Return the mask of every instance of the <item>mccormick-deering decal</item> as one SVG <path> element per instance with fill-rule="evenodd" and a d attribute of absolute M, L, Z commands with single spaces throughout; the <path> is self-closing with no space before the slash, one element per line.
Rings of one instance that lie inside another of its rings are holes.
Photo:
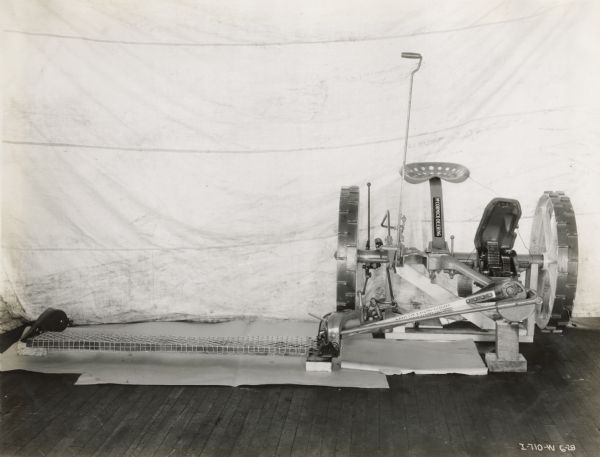
<path fill-rule="evenodd" d="M 440 197 L 433 197 L 433 206 L 432 204 L 433 212 L 433 220 L 434 236 L 439 238 L 443 237 L 442 220 L 442 206 Z"/>

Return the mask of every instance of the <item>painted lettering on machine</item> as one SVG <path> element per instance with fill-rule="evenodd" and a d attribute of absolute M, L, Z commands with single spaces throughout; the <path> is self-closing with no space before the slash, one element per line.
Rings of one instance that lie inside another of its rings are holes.
<path fill-rule="evenodd" d="M 443 237 L 442 214 L 442 205 L 440 197 L 433 197 L 433 202 L 432 206 L 433 210 L 433 220 L 434 236 L 439 238 Z"/>
<path fill-rule="evenodd" d="M 475 296 L 467 298 L 465 303 L 469 304 L 481 302 L 486 301 L 486 300 L 495 298 L 496 294 L 492 292 L 488 292 L 486 293 L 480 294 L 476 294 Z"/>

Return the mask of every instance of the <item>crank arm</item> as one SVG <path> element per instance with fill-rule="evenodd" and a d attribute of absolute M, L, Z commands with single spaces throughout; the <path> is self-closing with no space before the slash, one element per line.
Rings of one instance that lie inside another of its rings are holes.
<path fill-rule="evenodd" d="M 515 307 L 541 304 L 542 299 L 532 291 L 528 289 L 526 298 L 507 299 L 492 303 L 487 303 L 477 304 L 481 301 L 473 301 L 474 296 L 469 297 L 444 304 L 435 306 L 375 322 L 348 329 L 342 330 L 339 335 L 346 336 L 361 333 L 370 333 L 376 331 L 393 328 L 398 326 L 434 318 L 447 317 L 467 313 L 498 310 Z"/>

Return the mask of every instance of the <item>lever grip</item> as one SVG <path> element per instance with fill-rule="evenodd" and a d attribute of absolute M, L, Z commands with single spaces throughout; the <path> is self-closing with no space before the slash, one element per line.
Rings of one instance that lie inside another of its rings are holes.
<path fill-rule="evenodd" d="M 401 57 L 403 58 L 418 59 L 422 59 L 422 55 L 418 53 L 410 52 L 402 52 Z"/>

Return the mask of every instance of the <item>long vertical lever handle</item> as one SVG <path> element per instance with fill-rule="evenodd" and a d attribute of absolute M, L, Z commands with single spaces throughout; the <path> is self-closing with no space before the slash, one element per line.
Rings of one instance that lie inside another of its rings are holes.
<path fill-rule="evenodd" d="M 398 235 L 397 244 L 399 248 L 401 246 L 402 240 L 400 228 L 402 224 L 402 219 L 403 215 L 402 210 L 402 205 L 404 176 L 404 172 L 406 163 L 410 118 L 412 99 L 413 78 L 415 73 L 419 70 L 422 62 L 422 54 L 411 52 L 402 52 L 401 57 L 409 59 L 414 59 L 418 60 L 416 68 L 412 71 L 410 76 L 409 91 L 408 107 L 405 132 L 403 157 L 402 160 L 400 192 L 399 211 L 398 216 L 397 233 Z"/>

